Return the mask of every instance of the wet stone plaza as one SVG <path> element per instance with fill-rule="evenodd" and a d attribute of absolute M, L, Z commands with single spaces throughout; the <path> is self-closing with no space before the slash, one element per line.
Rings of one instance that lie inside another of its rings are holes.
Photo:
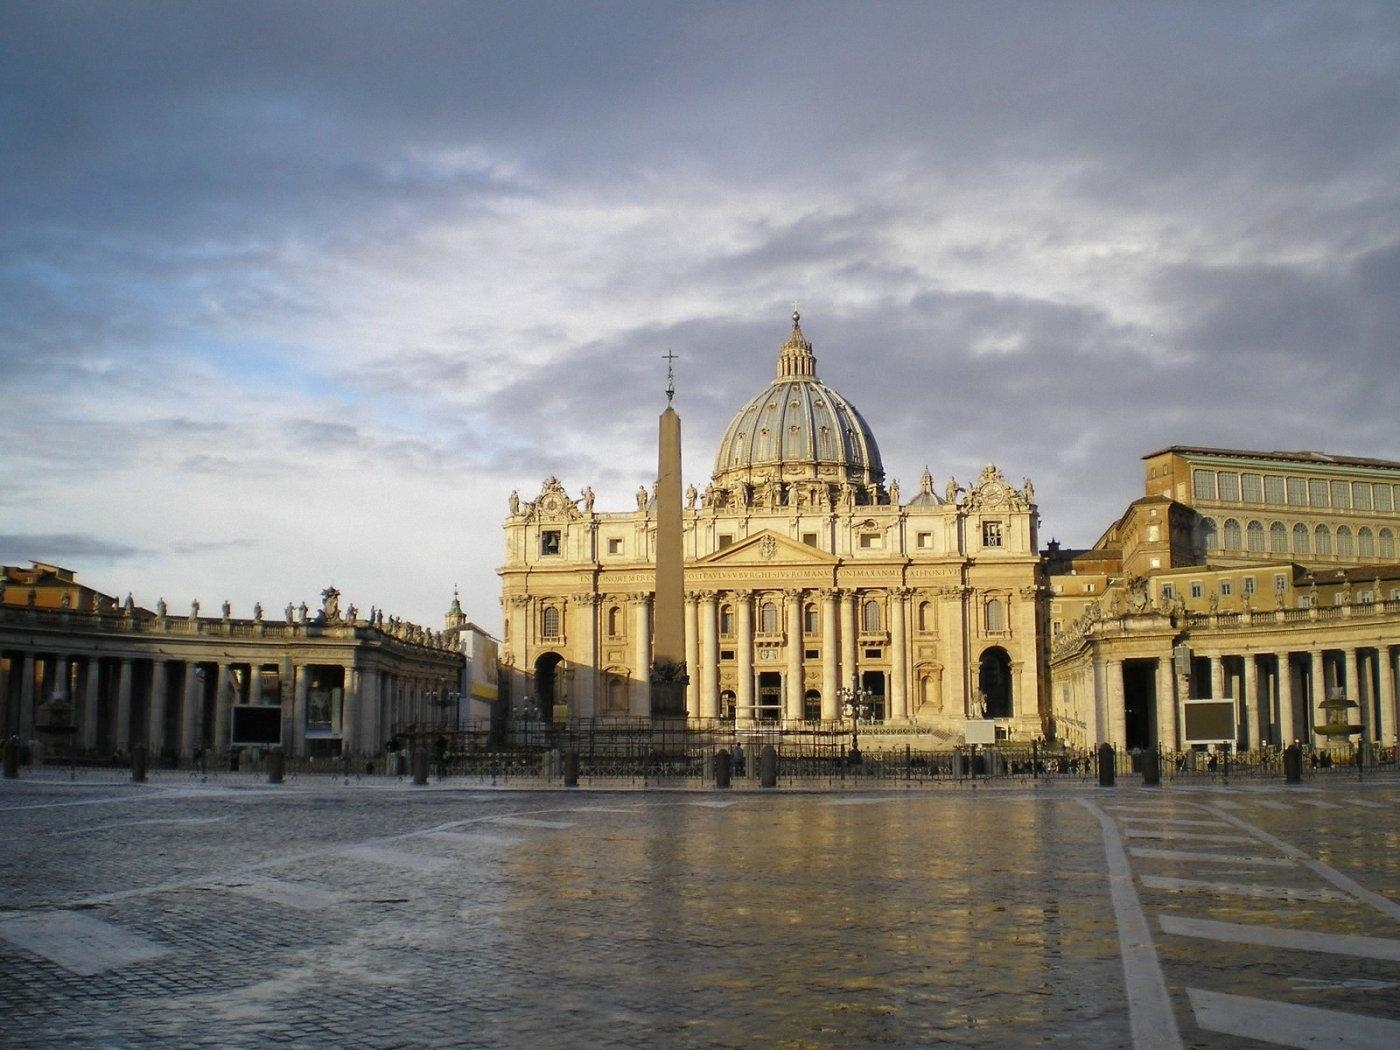
<path fill-rule="evenodd" d="M 1400 1046 L 1400 781 L 1141 788 L 1033 783 L 874 791 L 495 790 L 465 782 L 416 788 L 395 780 L 209 778 L 169 774 L 136 786 L 112 774 L 73 782 L 55 773 L 0 783 L 0 1044 L 8 1046 L 944 1046 Z"/>

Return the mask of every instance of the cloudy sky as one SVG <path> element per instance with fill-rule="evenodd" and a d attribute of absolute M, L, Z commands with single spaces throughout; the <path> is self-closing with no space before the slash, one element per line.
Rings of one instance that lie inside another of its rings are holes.
<path fill-rule="evenodd" d="M 988 462 L 1035 481 L 1046 538 L 1087 545 L 1141 489 L 1140 455 L 1173 443 L 1320 450 L 1400 459 L 1400 7 L 1392 3 L 1019 4 L 315 3 L 6 3 L 0 15 L 0 559 L 59 561 L 99 588 L 153 603 L 283 607 L 335 583 L 350 601 L 436 624 L 458 583 L 469 615 L 496 629 L 502 520 L 511 488 L 530 499 L 548 473 L 620 510 L 653 474 L 666 349 L 677 351 L 689 479 L 703 486 L 727 419 L 769 380 L 796 299 L 823 378 L 862 409 L 906 494 L 924 468 L 965 478 Z"/>

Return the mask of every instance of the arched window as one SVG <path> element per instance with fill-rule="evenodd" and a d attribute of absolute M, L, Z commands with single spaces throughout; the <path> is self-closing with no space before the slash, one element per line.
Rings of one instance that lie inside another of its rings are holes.
<path fill-rule="evenodd" d="M 1281 554 L 1288 554 L 1288 532 L 1286 526 L 1281 522 L 1273 522 L 1270 527 L 1270 553 Z"/>
<path fill-rule="evenodd" d="M 1342 525 L 1337 528 L 1336 539 L 1337 555 L 1345 557 L 1354 557 L 1353 533 L 1347 525 Z"/>
<path fill-rule="evenodd" d="M 810 637 L 815 636 L 819 633 L 818 620 L 818 612 L 815 604 L 809 603 L 804 606 L 803 617 L 803 628 L 804 634 Z"/>
<path fill-rule="evenodd" d="M 778 613 L 777 606 L 772 602 L 765 602 L 761 605 L 760 614 L 760 631 L 765 634 L 776 634 L 778 630 Z"/>
<path fill-rule="evenodd" d="M 626 714 L 628 709 L 626 682 L 618 675 L 608 675 L 607 706 L 609 713 L 616 714 Z"/>
<path fill-rule="evenodd" d="M 607 615 L 607 633 L 610 638 L 620 638 L 622 635 L 622 611 L 617 605 L 609 608 Z"/>
<path fill-rule="evenodd" d="M 734 635 L 734 611 L 733 606 L 727 604 L 720 607 L 719 618 L 719 632 L 721 636 L 730 637 Z"/>
<path fill-rule="evenodd" d="M 821 717 L 821 693 L 815 690 L 809 690 L 804 693 L 803 704 L 803 719 L 809 721 L 819 721 Z"/>
<path fill-rule="evenodd" d="M 1263 552 L 1265 548 L 1265 535 L 1263 525 L 1258 521 L 1249 521 L 1246 532 L 1247 548 L 1250 552 Z"/>
<path fill-rule="evenodd" d="M 1297 523 L 1293 529 L 1293 553 L 1307 555 L 1310 551 L 1310 535 L 1307 526 L 1301 523 Z"/>
<path fill-rule="evenodd" d="M 918 608 L 918 618 L 917 616 L 918 630 L 921 632 L 930 632 L 933 628 L 933 610 L 930 602 L 921 602 Z"/>
<path fill-rule="evenodd" d="M 1384 560 L 1393 560 L 1396 555 L 1396 550 L 1394 536 L 1392 532 L 1389 528 L 1382 528 L 1379 534 L 1379 543 L 1380 557 Z"/>
<path fill-rule="evenodd" d="M 1226 519 L 1223 530 L 1223 549 L 1227 551 L 1238 551 L 1241 547 L 1241 534 L 1239 522 L 1234 519 Z"/>
<path fill-rule="evenodd" d="M 1375 547 L 1374 536 L 1370 528 L 1362 526 L 1357 533 L 1357 553 L 1360 558 L 1373 558 L 1375 554 Z"/>
<path fill-rule="evenodd" d="M 985 616 L 986 632 L 991 633 L 1000 632 L 1005 629 L 1005 618 L 1003 602 L 997 598 L 990 598 L 985 605 Z"/>
<path fill-rule="evenodd" d="M 1331 536 L 1330 531 L 1326 525 L 1320 524 L 1316 527 L 1314 534 L 1314 546 L 1316 554 L 1321 555 L 1330 555 L 1332 552 Z"/>
<path fill-rule="evenodd" d="M 560 617 L 559 608 L 552 606 L 548 606 L 542 611 L 542 638 L 553 639 L 560 637 Z"/>
<path fill-rule="evenodd" d="M 877 632 L 881 630 L 881 609 L 879 603 L 872 599 L 865 602 L 862 613 L 862 629 L 867 632 Z"/>
<path fill-rule="evenodd" d="M 1210 518 L 1202 518 L 1198 525 L 1202 548 L 1208 551 L 1214 551 L 1219 549 L 1219 535 L 1216 522 Z"/>

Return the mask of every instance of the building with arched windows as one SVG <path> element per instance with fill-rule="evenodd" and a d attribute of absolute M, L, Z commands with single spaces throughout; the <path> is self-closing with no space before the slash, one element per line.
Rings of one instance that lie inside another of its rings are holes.
<path fill-rule="evenodd" d="M 854 405 L 817 377 L 815 356 L 794 312 L 792 331 L 779 350 L 775 379 L 737 411 L 719 443 L 708 484 L 687 486 L 684 513 L 687 714 L 695 721 L 731 719 L 738 724 L 832 723 L 840 718 L 843 689 L 866 689 L 873 721 L 960 738 L 965 719 L 986 713 L 1013 739 L 1040 734 L 1037 516 L 1031 484 L 1013 485 L 992 465 L 964 485 L 951 478 L 938 492 L 928 470 L 907 500 L 885 473 L 874 431 Z M 652 635 L 656 510 L 647 488 L 638 489 L 635 509 L 595 511 L 591 489 L 575 499 L 551 476 L 531 501 L 511 495 L 502 578 L 505 628 L 501 651 L 517 697 L 550 718 L 617 718 L 646 715 Z"/>

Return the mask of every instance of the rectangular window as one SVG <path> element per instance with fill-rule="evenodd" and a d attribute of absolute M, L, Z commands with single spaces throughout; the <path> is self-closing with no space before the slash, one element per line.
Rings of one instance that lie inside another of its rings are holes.
<path fill-rule="evenodd" d="M 878 549 L 882 547 L 882 538 L 880 533 L 862 533 L 859 537 L 859 545 L 861 549 Z"/>
<path fill-rule="evenodd" d="M 820 651 L 813 649 L 806 649 L 804 652 L 804 659 L 809 660 L 816 660 L 820 658 Z"/>
<path fill-rule="evenodd" d="M 1095 584 L 1091 582 L 1086 582 L 1083 589 L 1085 593 L 1093 593 L 1095 589 Z"/>
<path fill-rule="evenodd" d="M 1364 510 L 1372 510 L 1372 488 L 1370 483 L 1359 483 L 1352 483 L 1352 504 L 1355 509 Z"/>
<path fill-rule="evenodd" d="M 545 556 L 560 555 L 561 530 L 542 530 L 540 537 L 540 553 Z"/>
<path fill-rule="evenodd" d="M 882 650 L 878 648 L 868 648 L 864 650 L 865 659 L 880 660 L 882 655 Z"/>
<path fill-rule="evenodd" d="M 1161 558 L 1157 556 L 1149 557 L 1149 567 L 1153 569 L 1161 569 Z"/>
<path fill-rule="evenodd" d="M 1305 483 L 1302 478 L 1290 477 L 1286 479 L 1287 505 L 1301 507 L 1307 505 Z"/>
<path fill-rule="evenodd" d="M 719 659 L 727 661 L 735 659 L 735 650 L 720 650 Z"/>
<path fill-rule="evenodd" d="M 1284 481 L 1283 477 L 1270 475 L 1264 477 L 1264 484 L 1265 502 L 1274 505 L 1283 505 L 1285 501 Z"/>
<path fill-rule="evenodd" d="M 1216 477 L 1214 471 L 1198 470 L 1193 471 L 1193 487 L 1194 497 L 1199 500 L 1216 500 Z"/>
<path fill-rule="evenodd" d="M 1307 609 L 1311 608 L 1311 596 L 1307 594 L 1300 594 L 1298 597 L 1298 609 Z"/>
<path fill-rule="evenodd" d="M 718 549 L 722 550 L 732 545 L 734 541 L 734 537 L 729 534 L 721 534 L 718 538 Z"/>
<path fill-rule="evenodd" d="M 610 555 L 620 555 L 622 552 L 622 538 L 609 538 L 607 541 L 607 553 Z"/>
<path fill-rule="evenodd" d="M 1283 574 L 1277 574 L 1274 578 L 1274 590 L 1277 592 L 1282 592 L 1286 590 L 1287 584 L 1287 576 Z"/>
<path fill-rule="evenodd" d="M 1156 524 L 1150 524 L 1147 529 L 1147 542 L 1158 542 L 1160 538 L 1160 526 Z"/>
<path fill-rule="evenodd" d="M 1164 599 L 1173 599 L 1175 596 L 1175 590 L 1172 584 L 1168 583 L 1163 585 L 1161 589 L 1161 594 Z"/>
<path fill-rule="evenodd" d="M 1219 500 L 1223 502 L 1237 502 L 1239 498 L 1239 475 L 1232 472 L 1219 472 L 1218 477 L 1218 490 Z"/>
<path fill-rule="evenodd" d="M 1368 605 L 1373 603 L 1375 599 L 1374 592 L 1368 590 L 1366 591 L 1358 592 L 1357 599 L 1358 603 Z"/>
<path fill-rule="evenodd" d="M 1343 481 L 1333 481 L 1330 486 L 1331 494 L 1331 503 L 1334 508 L 1341 509 L 1349 509 L 1351 505 L 1350 492 L 1350 485 Z"/>
<path fill-rule="evenodd" d="M 1192 598 L 1198 599 L 1204 596 L 1203 582 L 1199 581 L 1192 581 L 1190 584 L 1190 594 Z"/>
<path fill-rule="evenodd" d="M 1061 633 L 1062 627 L 1062 621 L 1056 620 L 1052 622 L 1052 635 L 1057 636 Z"/>
<path fill-rule="evenodd" d="M 1255 586 L 1255 577 L 1247 577 L 1243 579 L 1243 594 L 1248 595 L 1253 595 L 1256 593 Z"/>
<path fill-rule="evenodd" d="M 1222 597 L 1227 597 L 1232 595 L 1233 591 L 1232 582 L 1228 580 L 1221 580 L 1219 587 L 1219 592 Z"/>
<path fill-rule="evenodd" d="M 1308 502 L 1311 507 L 1330 507 L 1327 481 L 1318 479 L 1308 479 Z"/>
<path fill-rule="evenodd" d="M 1249 503 L 1259 503 L 1263 500 L 1262 489 L 1262 476 L 1257 474 L 1246 473 L 1241 476 L 1242 501 Z"/>
<path fill-rule="evenodd" d="M 983 546 L 990 548 L 1000 548 L 1003 544 L 1002 524 L 998 522 L 983 522 Z"/>
<path fill-rule="evenodd" d="M 1393 507 L 1391 490 L 1388 485 L 1378 485 L 1373 486 L 1374 506 L 1374 510 L 1386 512 L 1392 511 Z"/>
<path fill-rule="evenodd" d="M 932 534 L 929 532 L 920 532 L 917 534 L 916 547 L 926 549 L 932 547 Z"/>
<path fill-rule="evenodd" d="M 816 532 L 802 533 L 802 542 L 806 545 L 813 547 L 817 547 L 818 535 Z"/>

